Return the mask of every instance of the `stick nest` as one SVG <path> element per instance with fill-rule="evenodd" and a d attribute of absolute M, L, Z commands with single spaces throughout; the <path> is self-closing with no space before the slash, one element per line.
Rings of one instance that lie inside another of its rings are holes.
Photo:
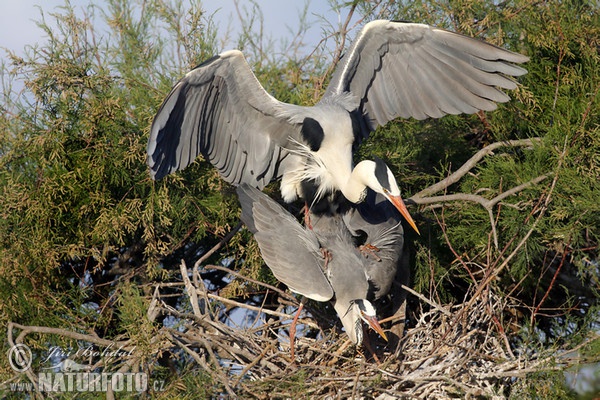
<path fill-rule="evenodd" d="M 292 316 L 278 311 L 263 310 L 270 318 L 261 320 L 257 309 L 206 292 L 199 280 L 193 284 L 188 279 L 185 283 L 192 304 L 204 304 L 204 308 L 196 306 L 193 314 L 186 315 L 167 309 L 163 311 L 188 320 L 184 329 L 168 329 L 164 332 L 173 344 L 182 348 L 218 382 L 224 395 L 259 398 L 297 398 L 301 393 L 304 398 L 367 398 L 384 399 L 407 398 L 506 398 L 515 378 L 540 369 L 550 368 L 551 357 L 544 358 L 539 354 L 531 356 L 515 356 L 499 321 L 505 307 L 500 297 L 488 291 L 461 304 L 441 306 L 421 297 L 411 314 L 414 318 L 395 348 L 370 334 L 371 349 L 357 348 L 350 343 L 345 333 L 333 330 L 321 330 L 317 340 L 306 336 L 296 338 L 296 359 L 291 363 L 287 334 Z M 216 318 L 209 305 L 214 303 L 230 306 L 246 307 L 256 317 L 251 328 L 236 327 L 226 318 Z M 319 325 L 309 314 L 299 320 L 308 328 L 318 329 Z"/>

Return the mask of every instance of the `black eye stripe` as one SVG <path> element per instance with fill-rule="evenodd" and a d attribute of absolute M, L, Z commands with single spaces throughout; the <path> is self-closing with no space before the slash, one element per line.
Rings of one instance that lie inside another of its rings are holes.
<path fill-rule="evenodd" d="M 378 157 L 374 157 L 375 165 L 375 177 L 386 191 L 391 191 L 391 188 L 388 175 L 388 169 L 386 163 Z"/>

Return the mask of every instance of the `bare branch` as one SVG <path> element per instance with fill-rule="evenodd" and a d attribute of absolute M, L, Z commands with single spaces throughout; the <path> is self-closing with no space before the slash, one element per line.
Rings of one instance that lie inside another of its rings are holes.
<path fill-rule="evenodd" d="M 184 260 L 181 260 L 180 268 L 182 279 L 185 285 L 186 290 L 188 294 L 192 309 L 194 313 L 198 318 L 202 317 L 202 313 L 200 310 L 198 301 L 197 290 L 195 286 L 193 286 L 188 276 L 188 271 Z"/>
<path fill-rule="evenodd" d="M 216 245 L 208 251 L 199 259 L 198 259 L 194 265 L 194 269 L 198 268 L 202 263 L 218 250 L 228 243 L 233 237 L 242 227 L 243 223 L 240 221 L 228 234 L 224 236 L 222 240 Z"/>
<path fill-rule="evenodd" d="M 428 299 L 424 296 L 411 288 L 405 285 L 401 284 L 400 287 L 415 296 L 439 311 L 448 316 L 451 316 L 451 314 L 447 309 L 440 305 Z"/>
<path fill-rule="evenodd" d="M 12 322 L 9 322 L 8 327 L 9 334 L 15 328 L 20 329 L 21 333 L 16 338 L 15 343 L 23 343 L 23 339 L 30 333 L 50 334 L 69 338 L 95 344 L 102 346 L 122 346 L 125 350 L 130 343 L 130 340 L 119 341 L 103 339 L 94 334 L 84 334 L 63 329 L 57 328 L 38 326 L 27 326 Z"/>
<path fill-rule="evenodd" d="M 441 181 L 419 192 L 408 199 L 408 202 L 421 205 L 432 204 L 439 204 L 457 201 L 466 201 L 478 203 L 484 207 L 488 213 L 495 249 L 499 248 L 498 236 L 497 232 L 496 223 L 492 208 L 508 197 L 516 194 L 525 189 L 541 182 L 550 176 L 548 173 L 537 177 L 529 181 L 503 192 L 491 199 L 476 194 L 464 193 L 457 193 L 426 197 L 442 190 L 446 190 L 453 184 L 457 182 L 472 169 L 487 155 L 492 154 L 494 150 L 500 147 L 530 147 L 542 140 L 539 138 L 529 138 L 531 139 L 513 140 L 493 143 L 478 152 L 466 162 L 456 171 Z"/>
<path fill-rule="evenodd" d="M 459 169 L 443 180 L 419 192 L 409 199 L 413 201 L 417 204 L 421 204 L 422 199 L 428 196 L 446 189 L 453 184 L 457 182 L 472 169 L 486 156 L 493 153 L 494 150 L 501 147 L 530 147 L 541 142 L 541 138 L 529 138 L 531 139 L 512 140 L 493 143 L 480 150 L 459 168 Z"/>
<path fill-rule="evenodd" d="M 212 269 L 221 271 L 226 272 L 234 276 L 244 280 L 264 287 L 277 293 L 281 296 L 291 301 L 297 306 L 300 305 L 298 301 L 295 297 L 284 291 L 276 287 L 266 283 L 250 278 L 239 273 L 226 267 L 215 265 L 209 265 L 204 267 L 207 269 Z"/>

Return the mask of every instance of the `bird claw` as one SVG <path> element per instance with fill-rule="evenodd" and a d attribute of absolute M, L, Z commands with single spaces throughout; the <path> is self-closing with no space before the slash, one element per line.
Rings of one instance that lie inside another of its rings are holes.
<path fill-rule="evenodd" d="M 377 262 L 381 261 L 381 258 L 376 255 L 375 253 L 380 251 L 381 250 L 377 247 L 369 243 L 359 246 L 359 249 L 362 254 L 367 258 L 371 255 Z"/>
<path fill-rule="evenodd" d="M 306 202 L 303 208 L 304 214 L 304 220 L 305 228 L 306 226 L 309 230 L 313 230 L 313 229 L 310 216 L 309 208 L 307 203 Z"/>
<path fill-rule="evenodd" d="M 324 265 L 324 269 L 327 269 L 328 265 L 328 264 L 332 259 L 332 255 L 330 251 L 324 248 L 320 248 L 321 254 L 325 261 Z"/>

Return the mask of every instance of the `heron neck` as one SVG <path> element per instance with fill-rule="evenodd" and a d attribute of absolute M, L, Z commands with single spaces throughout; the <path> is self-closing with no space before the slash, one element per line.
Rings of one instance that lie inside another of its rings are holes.
<path fill-rule="evenodd" d="M 367 177 L 374 174 L 375 166 L 375 162 L 368 160 L 364 160 L 357 164 L 354 168 L 344 187 L 341 190 L 346 199 L 355 204 L 361 203 L 365 198 L 368 179 Z"/>
<path fill-rule="evenodd" d="M 352 342 L 356 345 L 360 345 L 363 339 L 362 334 L 362 325 L 359 313 L 355 305 L 349 305 L 349 301 L 338 301 L 335 302 L 334 307 L 343 325 L 345 330 Z"/>

